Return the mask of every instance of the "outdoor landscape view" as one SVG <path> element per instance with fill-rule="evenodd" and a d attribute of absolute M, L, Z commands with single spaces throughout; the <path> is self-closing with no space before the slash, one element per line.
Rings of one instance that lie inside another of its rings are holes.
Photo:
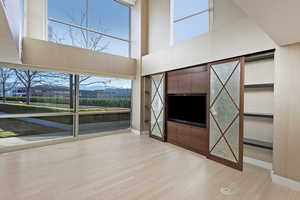
<path fill-rule="evenodd" d="M 36 141 L 51 138 L 70 136 L 78 132 L 73 130 L 74 124 L 75 76 L 65 73 L 43 72 L 38 70 L 16 69 L 12 66 L 8 67 L 0 63 L 0 146 L 13 146 L 25 142 Z M 74 2 L 73 0 L 48 0 L 48 41 L 80 48 L 122 56 L 129 57 L 130 53 L 130 8 L 115 1 L 107 0 L 96 1 L 82 0 Z M 131 80 L 99 77 L 87 75 L 79 75 L 79 121 L 78 134 L 89 134 L 127 128 L 130 126 Z"/>
<path fill-rule="evenodd" d="M 0 70 L 0 118 L 0 138 L 22 137 L 29 140 L 35 140 L 49 137 L 73 135 L 73 131 L 74 97 L 75 79 L 73 75 L 61 73 L 45 72 L 21 69 L 2 67 Z M 79 121 L 79 134 L 92 133 L 129 127 L 131 98 L 131 81 L 125 79 L 107 78 L 84 75 L 79 75 L 79 110 L 80 114 Z M 116 111 L 116 113 L 110 114 L 99 113 L 99 111 Z M 23 114 L 21 117 L 15 114 Z"/>

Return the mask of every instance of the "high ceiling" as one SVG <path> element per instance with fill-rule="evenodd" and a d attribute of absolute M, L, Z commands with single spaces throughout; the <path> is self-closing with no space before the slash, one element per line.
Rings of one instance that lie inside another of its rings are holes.
<path fill-rule="evenodd" d="M 18 49 L 18 41 L 15 40 L 12 33 L 11 28 L 9 25 L 4 6 L 3 5 L 1 1 L 0 2 L 0 50 L 0 62 L 20 63 L 20 55 Z"/>
<path fill-rule="evenodd" d="M 300 4 L 300 0 L 233 0 L 236 4 L 248 14 L 248 16 L 254 20 L 278 45 L 285 45 L 300 42 L 300 27 L 299 23 L 300 17 L 300 10 L 299 12 Z"/>

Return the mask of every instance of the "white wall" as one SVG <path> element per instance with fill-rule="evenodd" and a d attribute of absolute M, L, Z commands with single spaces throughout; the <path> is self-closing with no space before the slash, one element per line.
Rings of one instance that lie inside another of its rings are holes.
<path fill-rule="evenodd" d="M 300 181 L 300 158 L 299 154 L 300 150 L 300 101 L 300 88 L 299 90 L 300 82 L 300 43 L 292 45 L 280 47 L 276 50 L 275 57 L 275 80 L 274 125 L 274 158 L 273 163 L 275 174 L 295 180 Z"/>
<path fill-rule="evenodd" d="M 118 56 L 113 55 L 75 47 L 64 45 L 46 41 L 29 38 L 23 38 L 23 56 L 22 60 L 24 64 L 30 65 L 36 68 L 52 71 L 75 73 L 88 74 L 93 75 L 126 78 L 132 79 L 135 78 L 136 72 L 136 60 L 130 58 Z"/>
<path fill-rule="evenodd" d="M 135 5 L 132 9 L 131 13 L 132 23 L 132 55 L 137 60 L 136 71 L 136 76 L 133 81 L 132 88 L 132 107 L 131 124 L 131 128 L 137 133 L 141 134 L 144 130 L 143 116 L 144 110 L 144 104 L 142 103 L 144 98 L 143 85 L 143 81 L 141 75 L 142 60 L 142 56 L 146 54 L 148 50 L 148 41 L 147 43 L 148 35 L 148 0 L 138 0 Z"/>
<path fill-rule="evenodd" d="M 47 40 L 47 30 L 48 26 L 47 21 L 48 17 L 47 0 L 25 0 L 25 6 L 24 4 L 25 10 L 25 14 L 24 35 L 27 37 L 35 38 L 33 39 Z"/>
<path fill-rule="evenodd" d="M 300 4 L 300 0 L 233 0 L 238 6 L 244 10 L 246 14 L 257 23 L 278 45 L 285 45 L 300 42 L 300 28 L 299 24 L 300 14 L 299 10 Z"/>
<path fill-rule="evenodd" d="M 169 8 L 170 7 L 164 4 L 169 0 L 156 1 L 152 0 L 150 2 L 150 7 L 159 8 L 157 12 L 149 12 L 149 42 L 149 47 L 156 47 L 154 48 L 148 48 L 151 50 L 148 55 L 143 57 L 142 75 L 146 75 L 185 67 L 238 56 L 266 50 L 273 49 L 276 47 L 275 43 L 240 9 L 230 0 L 214 0 L 213 20 L 212 31 L 208 33 L 173 46 L 166 46 L 166 42 L 170 41 L 170 36 L 167 37 L 167 33 L 170 27 L 165 25 L 168 20 L 170 23 Z M 161 17 L 151 17 L 151 13 Z M 154 32 L 153 36 L 151 40 L 151 32 Z"/>
<path fill-rule="evenodd" d="M 149 20 L 148 24 L 149 28 L 149 39 L 148 43 L 149 47 L 149 53 L 152 53 L 157 51 L 161 49 L 167 48 L 170 44 L 170 34 L 171 30 L 170 17 L 170 1 L 172 0 L 150 0 L 149 3 L 149 9 L 148 7 L 149 15 Z"/>

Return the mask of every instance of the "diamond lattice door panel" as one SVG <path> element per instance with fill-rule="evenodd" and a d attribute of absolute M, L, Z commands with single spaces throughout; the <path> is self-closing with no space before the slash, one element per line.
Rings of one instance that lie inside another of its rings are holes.
<path fill-rule="evenodd" d="M 151 78 L 151 115 L 150 119 L 151 123 L 150 130 L 150 135 L 156 138 L 158 138 L 164 140 L 165 124 L 165 74 L 158 74 L 156 75 L 152 75 Z"/>
<path fill-rule="evenodd" d="M 242 58 L 239 58 L 210 64 L 210 93 L 209 122 L 210 126 L 209 137 L 209 157 L 226 165 L 242 170 L 243 162 L 243 140 L 243 104 L 244 100 L 243 93 L 244 82 L 243 84 L 244 63 Z"/>

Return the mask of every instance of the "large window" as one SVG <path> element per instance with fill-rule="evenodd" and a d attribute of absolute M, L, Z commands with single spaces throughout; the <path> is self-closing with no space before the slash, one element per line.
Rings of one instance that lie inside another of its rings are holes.
<path fill-rule="evenodd" d="M 172 0 L 172 14 L 173 12 L 172 21 L 172 42 L 173 44 L 188 40 L 192 38 L 208 32 L 209 30 L 209 0 Z"/>
<path fill-rule="evenodd" d="M 86 134 L 130 128 L 130 118 L 131 96 L 131 80 L 122 79 L 114 78 L 108 78 L 85 75 L 80 75 L 79 80 L 79 134 Z"/>
<path fill-rule="evenodd" d="M 73 90 L 71 81 L 73 75 L 61 73 L 48 72 L 35 70 L 12 68 L 4 67 L 0 67 L 0 147 L 4 147 L 17 145 L 21 145 L 43 140 L 57 138 L 72 137 L 73 123 L 73 104 L 72 98 Z"/>
<path fill-rule="evenodd" d="M 90 76 L 91 75 L 78 75 L 50 72 L 19 68 L 1 67 L 0 63 L 0 148 L 9 146 L 20 145 L 52 139 L 58 139 L 68 137 L 76 137 L 83 134 L 100 133 L 117 130 L 130 128 L 131 86 L 131 80 L 114 78 Z"/>
<path fill-rule="evenodd" d="M 124 56 L 129 56 L 130 52 L 130 8 L 113 0 L 48 0 L 48 40 L 55 42 L 93 50 L 100 51 L 112 54 Z"/>

